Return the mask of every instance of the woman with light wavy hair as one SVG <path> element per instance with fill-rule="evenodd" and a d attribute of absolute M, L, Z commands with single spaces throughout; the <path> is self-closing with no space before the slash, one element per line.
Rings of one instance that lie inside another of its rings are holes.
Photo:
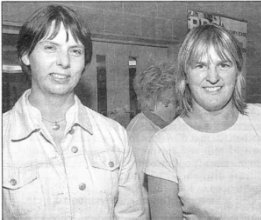
<path fill-rule="evenodd" d="M 244 85 L 244 79 L 242 74 L 243 58 L 241 47 L 239 43 L 230 32 L 219 26 L 209 24 L 195 28 L 188 33 L 179 51 L 178 58 L 177 88 L 180 116 L 175 119 L 169 126 L 155 134 L 150 144 L 145 172 L 148 176 L 149 200 L 151 207 L 152 219 L 261 219 L 261 104 L 245 104 L 242 95 L 242 89 Z"/>
<path fill-rule="evenodd" d="M 134 80 L 134 88 L 142 111 L 134 117 L 127 127 L 128 136 L 132 145 L 134 154 L 136 159 L 141 186 L 143 190 L 143 195 L 146 206 L 147 216 L 149 219 L 149 208 L 147 194 L 147 181 L 144 177 L 143 169 L 147 148 L 150 140 L 155 133 L 166 126 L 171 122 L 172 122 L 176 115 L 176 105 L 175 82 L 175 67 L 166 62 L 162 62 L 162 63 L 150 65 L 145 71 L 137 74 Z"/>

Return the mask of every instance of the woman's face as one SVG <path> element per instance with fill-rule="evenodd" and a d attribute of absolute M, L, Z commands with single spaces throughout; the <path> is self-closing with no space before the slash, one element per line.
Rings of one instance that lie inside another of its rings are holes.
<path fill-rule="evenodd" d="M 204 55 L 201 60 L 197 62 L 190 67 L 187 72 L 187 82 L 191 91 L 192 97 L 193 107 L 193 111 L 197 109 L 203 109 L 209 111 L 217 111 L 221 110 L 228 105 L 232 105 L 232 97 L 236 82 L 237 76 L 237 69 L 234 63 L 228 61 L 223 61 L 216 52 L 214 48 L 210 47 L 208 54 Z"/>
<path fill-rule="evenodd" d="M 54 29 L 54 21 L 49 35 L 38 42 L 35 47 L 33 51 L 30 55 L 25 54 L 22 59 L 26 65 L 30 65 L 31 69 L 32 79 L 32 92 L 39 94 L 50 94 L 63 95 L 72 93 L 73 90 L 77 84 L 81 76 L 85 66 L 85 55 L 84 51 L 85 49 L 82 43 L 75 41 L 71 32 L 69 32 L 67 40 L 67 35 L 66 30 L 63 24 L 61 26 L 57 36 L 52 39 L 48 39 Z"/>

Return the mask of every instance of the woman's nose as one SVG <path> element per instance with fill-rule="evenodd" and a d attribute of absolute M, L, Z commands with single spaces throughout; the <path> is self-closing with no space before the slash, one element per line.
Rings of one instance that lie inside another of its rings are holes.
<path fill-rule="evenodd" d="M 68 53 L 67 52 L 61 51 L 61 52 L 57 54 L 57 65 L 61 66 L 61 67 L 65 68 L 65 69 L 70 67 L 70 57 Z"/>
<path fill-rule="evenodd" d="M 209 67 L 207 71 L 207 81 L 208 81 L 212 84 L 214 84 L 218 82 L 220 78 L 219 73 L 216 68 L 217 67 Z"/>

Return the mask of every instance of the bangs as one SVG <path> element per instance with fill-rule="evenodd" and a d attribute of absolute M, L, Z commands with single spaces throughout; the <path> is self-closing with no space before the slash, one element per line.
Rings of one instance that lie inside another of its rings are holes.
<path fill-rule="evenodd" d="M 59 32 L 61 25 L 61 20 L 56 20 L 58 21 L 53 20 L 53 21 L 48 22 L 51 24 L 49 25 L 48 26 L 47 24 L 46 29 L 47 27 L 45 35 L 43 38 L 45 38 L 51 40 L 55 38 Z M 66 30 L 67 37 L 66 35 L 66 41 L 68 41 L 68 34 Z"/>
<path fill-rule="evenodd" d="M 212 46 L 219 57 L 223 62 L 227 62 L 234 63 L 232 57 L 232 55 L 227 51 L 230 51 L 224 48 L 226 48 L 222 42 L 215 39 L 217 41 L 213 41 L 213 39 L 208 39 L 208 41 L 205 40 L 207 39 L 200 39 L 197 41 L 195 41 L 191 48 L 193 48 L 189 54 L 187 61 L 188 61 L 186 66 L 191 67 L 195 65 L 196 63 L 201 62 L 203 57 L 207 55 L 208 61 L 211 61 L 211 55 L 209 52 Z"/>
<path fill-rule="evenodd" d="M 73 29 L 75 29 L 72 24 L 70 27 L 70 25 L 61 19 L 59 19 L 55 21 L 56 20 L 54 20 L 50 22 L 54 24 L 52 25 L 47 25 L 47 30 L 44 38 L 51 40 L 55 38 L 59 32 L 61 27 L 61 24 L 63 24 L 65 29 L 66 35 L 66 41 L 70 40 L 69 39 L 69 32 L 71 33 L 75 42 L 79 43 L 79 40 L 77 36 L 76 30 Z"/>
<path fill-rule="evenodd" d="M 18 57 L 21 62 L 21 65 L 25 67 L 26 66 L 21 59 L 24 54 L 30 55 L 34 49 L 38 42 L 39 42 L 43 39 L 47 39 L 51 40 L 55 38 L 59 33 L 62 23 L 65 29 L 66 35 L 66 41 L 70 40 L 69 39 L 69 35 L 71 34 L 75 42 L 79 44 L 80 41 L 85 49 L 85 63 L 86 65 L 90 63 L 92 58 L 92 43 L 90 30 L 87 26 L 83 25 L 81 20 L 76 13 L 76 12 L 65 6 L 53 5 L 41 8 L 33 14 L 31 18 L 26 21 L 22 27 L 19 32 L 19 38 L 17 43 L 17 47 Z M 24 72 L 29 72 L 25 70 Z"/>

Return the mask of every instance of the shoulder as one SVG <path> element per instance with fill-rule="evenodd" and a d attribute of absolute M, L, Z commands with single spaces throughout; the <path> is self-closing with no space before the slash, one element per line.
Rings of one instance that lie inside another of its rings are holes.
<path fill-rule="evenodd" d="M 137 113 L 139 114 L 135 115 L 136 116 L 132 118 L 127 127 L 127 130 L 132 128 L 133 127 L 137 125 L 137 123 L 139 123 L 142 119 L 143 121 L 142 113 Z"/>
<path fill-rule="evenodd" d="M 184 136 L 187 132 L 185 131 L 186 127 L 184 126 L 184 122 L 182 122 L 182 118 L 178 117 L 172 122 L 164 128 L 156 132 L 154 136 L 153 137 L 152 142 L 157 143 L 161 146 L 164 146 L 164 148 L 168 148 L 173 146 L 174 145 L 183 141 L 185 137 Z"/>
<path fill-rule="evenodd" d="M 118 153 L 123 152 L 128 152 L 130 148 L 128 142 L 128 138 L 126 130 L 121 124 L 116 121 L 105 116 L 88 108 L 89 107 L 85 107 L 84 114 L 86 114 L 86 120 L 88 120 L 88 123 L 90 128 L 92 144 L 98 147 L 94 147 L 92 148 L 98 150 L 102 149 L 111 150 Z"/>
<path fill-rule="evenodd" d="M 97 128 L 100 130 L 105 130 L 108 132 L 116 132 L 120 134 L 121 132 L 121 134 L 126 132 L 125 128 L 118 122 L 112 119 L 97 112 L 85 106 L 85 108 L 89 117 L 90 121 L 91 124 L 93 128 Z"/>
<path fill-rule="evenodd" d="M 154 127 L 153 129 L 152 121 L 151 123 L 150 121 L 143 113 L 139 113 L 131 120 L 126 129 L 128 133 L 132 133 L 132 132 L 136 133 L 140 131 L 141 130 L 145 130 L 149 132 L 150 130 L 154 130 L 152 131 L 156 132 Z M 157 128 L 156 130 L 158 130 Z"/>
<path fill-rule="evenodd" d="M 12 110 L 12 109 L 4 113 L 3 114 L 3 121 L 6 122 L 10 117 Z"/>
<path fill-rule="evenodd" d="M 255 123 L 258 123 L 258 121 L 261 125 L 261 104 L 257 103 L 255 104 L 247 104 L 246 115 L 252 120 L 250 121 L 255 121 Z"/>
<path fill-rule="evenodd" d="M 247 107 L 246 111 L 247 115 L 247 116 L 256 130 L 260 132 L 258 133 L 261 134 L 261 104 L 248 104 Z"/>
<path fill-rule="evenodd" d="M 24 114 L 23 116 L 25 105 L 25 100 L 28 96 L 30 93 L 30 89 L 28 90 L 26 90 L 22 95 L 16 102 L 12 108 L 8 111 L 3 114 L 3 124 L 5 128 L 7 125 L 14 124 L 15 127 L 17 125 L 15 124 L 17 119 L 22 120 L 24 120 Z"/>
<path fill-rule="evenodd" d="M 3 114 L 3 131 L 4 133 L 10 123 L 12 118 L 11 116 L 12 114 L 12 110 L 10 110 L 8 111 Z"/>
<path fill-rule="evenodd" d="M 247 107 L 246 111 L 248 115 L 249 114 L 252 115 L 252 114 L 256 115 L 260 115 L 258 116 L 261 117 L 261 103 L 249 103 L 248 105 L 247 103 Z"/>
<path fill-rule="evenodd" d="M 184 128 L 185 130 L 183 119 L 180 117 L 178 117 L 168 125 L 159 131 L 157 132 L 157 136 L 161 136 L 162 135 L 167 136 L 171 136 L 175 135 L 176 136 L 180 134 L 183 134 L 184 132 Z"/>

